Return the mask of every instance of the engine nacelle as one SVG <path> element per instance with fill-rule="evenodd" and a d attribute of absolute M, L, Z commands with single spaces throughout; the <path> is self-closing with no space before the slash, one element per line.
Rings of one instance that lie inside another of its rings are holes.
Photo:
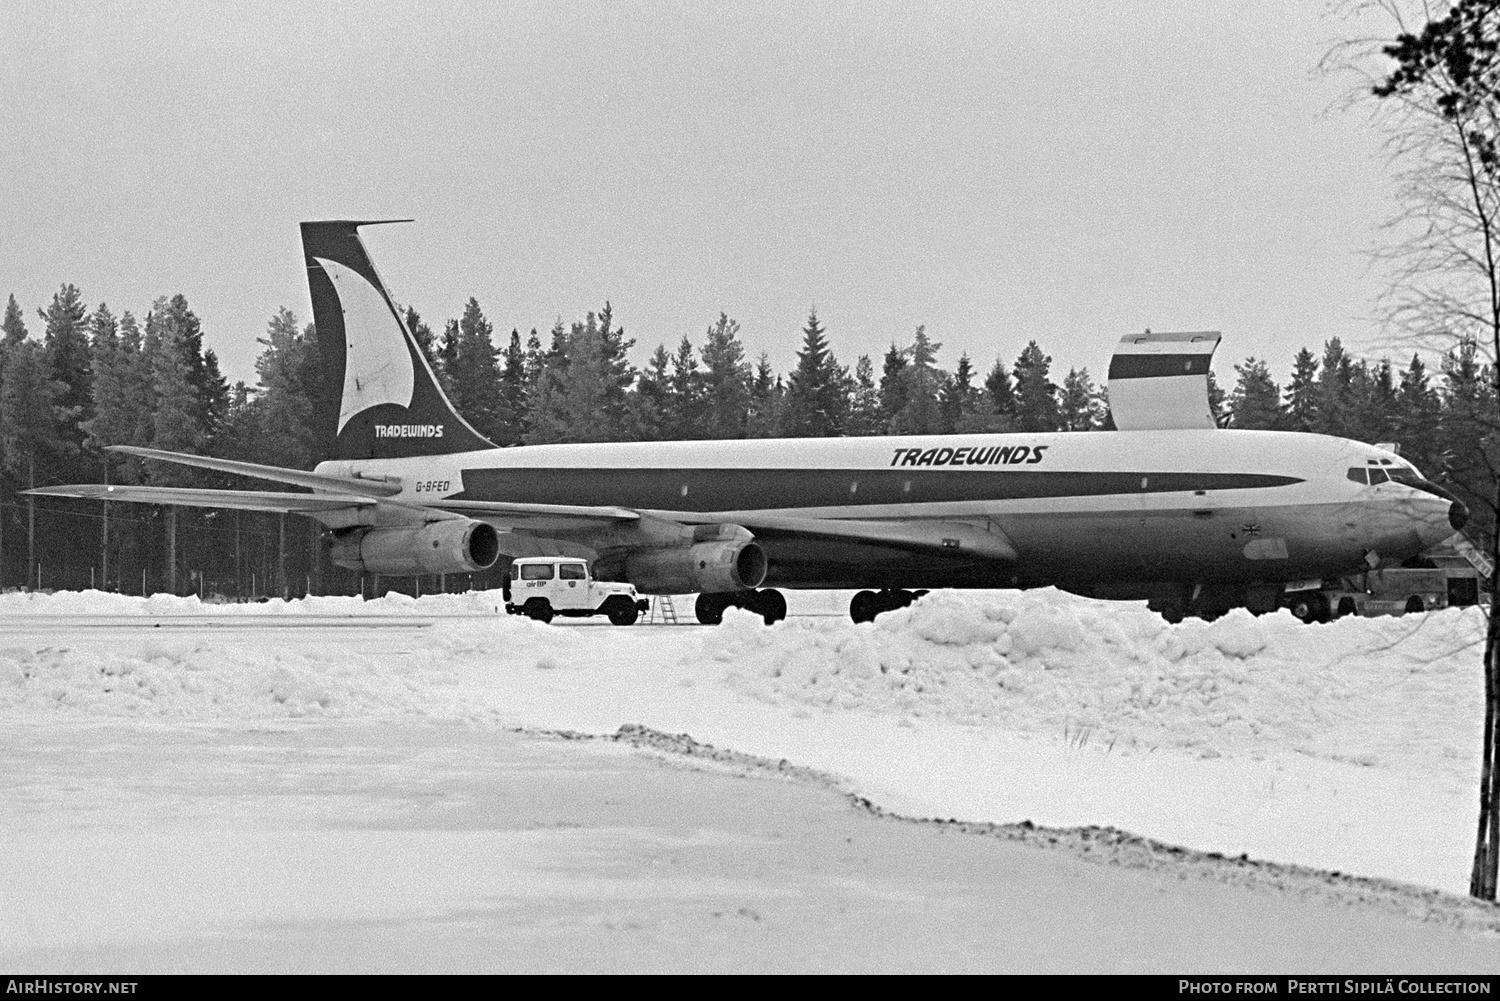
<path fill-rule="evenodd" d="M 729 541 L 704 541 L 690 546 L 642 550 L 630 555 L 625 564 L 625 577 L 642 592 L 650 594 L 685 594 L 699 592 L 729 592 L 751 590 L 760 586 L 767 573 L 767 558 L 759 544 L 746 538 Z"/>
<path fill-rule="evenodd" d="M 494 565 L 499 555 L 498 533 L 489 523 L 468 519 L 432 522 L 421 527 L 368 529 L 352 533 L 336 540 L 331 547 L 331 559 L 336 565 L 352 570 L 399 576 L 469 572 L 484 570 Z"/>

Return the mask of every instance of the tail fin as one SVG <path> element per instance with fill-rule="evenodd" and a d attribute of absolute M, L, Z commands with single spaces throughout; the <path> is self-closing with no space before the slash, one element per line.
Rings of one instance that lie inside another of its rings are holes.
<path fill-rule="evenodd" d="M 392 458 L 446 454 L 495 447 L 460 416 L 444 394 L 427 361 L 393 304 L 358 234 L 358 227 L 393 220 L 302 222 L 301 233 L 316 329 L 328 385 L 316 417 L 327 441 L 326 454 L 333 459 Z"/>

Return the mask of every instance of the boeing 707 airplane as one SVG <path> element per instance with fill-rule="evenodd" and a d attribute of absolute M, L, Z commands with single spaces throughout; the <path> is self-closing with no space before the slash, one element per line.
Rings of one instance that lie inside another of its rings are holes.
<path fill-rule="evenodd" d="M 1144 599 L 1170 619 L 1242 607 L 1269 612 L 1306 583 L 1406 560 L 1463 528 L 1465 507 L 1392 450 L 1315 434 L 1219 429 L 1208 410 L 1207 376 L 1218 333 L 1125 336 L 1111 361 L 1108 385 L 1116 432 L 643 442 L 495 447 L 456 413 L 381 281 L 358 231 L 373 222 L 325 221 L 300 225 L 313 312 L 329 382 L 321 413 L 330 454 L 313 472 L 127 446 L 119 452 L 283 483 L 304 491 L 228 490 L 116 485 L 67 485 L 32 490 L 43 495 L 300 514 L 318 520 L 332 535 L 331 558 L 338 566 L 387 576 L 476 572 L 507 558 L 553 555 L 583 556 L 602 580 L 628 582 L 647 595 L 697 594 L 698 621 L 715 624 L 734 605 L 775 621 L 786 616 L 783 589 L 860 589 L 849 610 L 856 622 L 909 603 L 926 588 L 1058 588 L 1101 599 Z"/>

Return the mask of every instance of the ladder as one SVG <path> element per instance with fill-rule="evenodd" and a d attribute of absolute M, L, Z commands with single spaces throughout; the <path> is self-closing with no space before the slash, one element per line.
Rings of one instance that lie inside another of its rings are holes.
<path fill-rule="evenodd" d="M 667 595 L 659 595 L 653 600 L 652 615 L 652 621 L 655 621 L 656 613 L 660 612 L 662 623 L 676 625 L 678 621 L 671 597 Z"/>

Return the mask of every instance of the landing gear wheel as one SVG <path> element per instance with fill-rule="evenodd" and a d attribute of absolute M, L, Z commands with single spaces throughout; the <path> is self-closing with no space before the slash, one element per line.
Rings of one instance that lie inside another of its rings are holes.
<path fill-rule="evenodd" d="M 1405 612 L 1410 613 L 1421 613 L 1426 611 L 1426 607 L 1422 597 L 1415 595 L 1411 595 L 1408 599 L 1405 605 Z"/>
<path fill-rule="evenodd" d="M 1329 615 L 1329 609 L 1326 597 L 1316 592 L 1310 591 L 1295 594 L 1288 599 L 1286 606 L 1297 619 L 1305 623 L 1309 623 L 1326 621 Z"/>
<path fill-rule="evenodd" d="M 607 614 L 609 621 L 615 626 L 630 626 L 636 623 L 640 614 L 635 602 L 620 601 L 612 605 Z"/>
<path fill-rule="evenodd" d="M 873 622 L 877 614 L 882 610 L 876 593 L 866 590 L 856 594 L 850 602 L 850 615 L 853 623 Z"/>
<path fill-rule="evenodd" d="M 544 599 L 531 602 L 526 606 L 526 613 L 530 618 L 545 624 L 551 621 L 554 613 L 550 603 Z"/>
<path fill-rule="evenodd" d="M 723 613 L 728 604 L 726 596 L 715 594 L 702 593 L 698 596 L 695 603 L 695 615 L 699 623 L 706 625 L 718 625 L 722 623 Z"/>
<path fill-rule="evenodd" d="M 768 626 L 785 619 L 787 614 L 787 605 L 784 596 L 777 589 L 765 589 L 757 592 L 755 602 L 751 610 L 758 614 L 762 615 L 764 622 Z"/>

